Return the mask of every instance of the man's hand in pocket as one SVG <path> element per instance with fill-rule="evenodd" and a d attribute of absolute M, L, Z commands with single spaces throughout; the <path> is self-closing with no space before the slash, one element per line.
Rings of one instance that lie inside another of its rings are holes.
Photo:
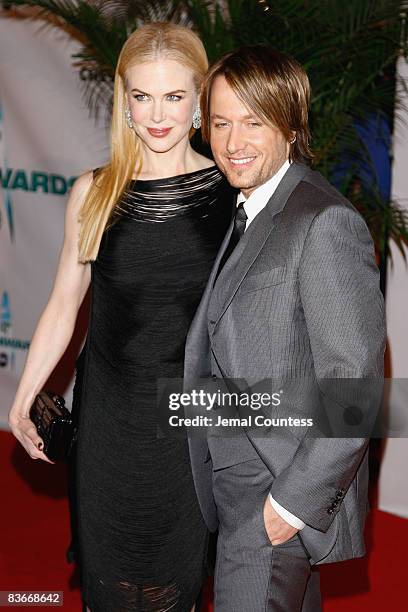
<path fill-rule="evenodd" d="M 283 543 L 293 537 L 298 531 L 298 530 L 287 523 L 273 508 L 268 495 L 264 505 L 263 513 L 265 528 L 272 545 L 278 545 Z"/>

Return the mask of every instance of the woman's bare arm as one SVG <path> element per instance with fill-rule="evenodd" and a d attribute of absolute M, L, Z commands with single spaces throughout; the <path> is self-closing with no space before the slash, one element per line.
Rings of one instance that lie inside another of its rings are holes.
<path fill-rule="evenodd" d="M 33 336 L 23 372 L 9 416 L 9 424 L 14 435 L 33 459 L 42 459 L 51 463 L 41 449 L 42 441 L 29 417 L 29 409 L 36 395 L 40 391 L 64 353 L 72 337 L 79 309 L 90 283 L 90 264 L 78 263 L 78 241 L 79 231 L 78 214 L 92 180 L 92 172 L 87 172 L 78 178 L 73 185 L 67 205 L 65 220 L 65 233 L 55 280 L 48 302 L 41 315 Z"/>

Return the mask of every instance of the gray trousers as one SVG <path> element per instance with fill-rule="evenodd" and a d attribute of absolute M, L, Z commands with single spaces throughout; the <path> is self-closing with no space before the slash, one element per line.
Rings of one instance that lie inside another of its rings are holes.
<path fill-rule="evenodd" d="M 213 470 L 214 495 L 220 522 L 214 584 L 214 602 L 215 612 L 321 612 L 321 605 L 319 575 L 317 569 L 311 567 L 307 552 L 297 534 L 288 541 L 278 545 L 272 545 L 265 529 L 263 514 L 263 507 L 273 482 L 273 477 L 260 459 L 252 459 L 232 466 Z"/>

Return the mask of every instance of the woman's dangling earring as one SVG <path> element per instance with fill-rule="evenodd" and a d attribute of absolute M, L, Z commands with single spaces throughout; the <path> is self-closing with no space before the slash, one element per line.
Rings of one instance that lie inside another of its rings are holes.
<path fill-rule="evenodd" d="M 197 106 L 195 112 L 194 110 L 192 125 L 194 129 L 198 130 L 201 126 L 201 111 L 199 106 Z"/>
<path fill-rule="evenodd" d="M 131 129 L 133 129 L 133 123 L 131 113 L 130 114 L 130 110 L 127 106 L 125 109 L 125 115 L 128 127 Z"/>
<path fill-rule="evenodd" d="M 291 145 L 295 143 L 296 141 L 296 135 L 292 138 L 293 139 L 289 141 L 289 145 L 290 143 Z"/>

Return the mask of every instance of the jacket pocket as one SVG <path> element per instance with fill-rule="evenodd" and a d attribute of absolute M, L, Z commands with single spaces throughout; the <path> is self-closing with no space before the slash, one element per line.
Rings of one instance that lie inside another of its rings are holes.
<path fill-rule="evenodd" d="M 259 290 L 282 283 L 286 277 L 286 266 L 279 266 L 266 271 L 255 274 L 250 274 L 245 277 L 240 288 L 240 294 L 243 294 Z"/>
<path fill-rule="evenodd" d="M 279 544 L 272 544 L 266 528 L 264 516 L 264 507 L 267 500 L 269 496 L 269 491 L 260 508 L 258 508 L 258 520 L 261 525 L 263 537 L 264 537 L 265 541 L 270 547 L 274 548 L 285 547 L 286 545 L 290 546 L 294 542 L 299 540 L 298 531 L 291 537 L 286 541 Z"/>
<path fill-rule="evenodd" d="M 232 434 L 226 437 L 216 436 L 212 435 L 208 437 L 208 444 L 212 459 L 213 471 L 237 465 L 249 461 L 256 460 L 260 461 L 259 456 L 253 446 L 247 438 L 245 434 L 237 432 L 237 436 Z"/>

